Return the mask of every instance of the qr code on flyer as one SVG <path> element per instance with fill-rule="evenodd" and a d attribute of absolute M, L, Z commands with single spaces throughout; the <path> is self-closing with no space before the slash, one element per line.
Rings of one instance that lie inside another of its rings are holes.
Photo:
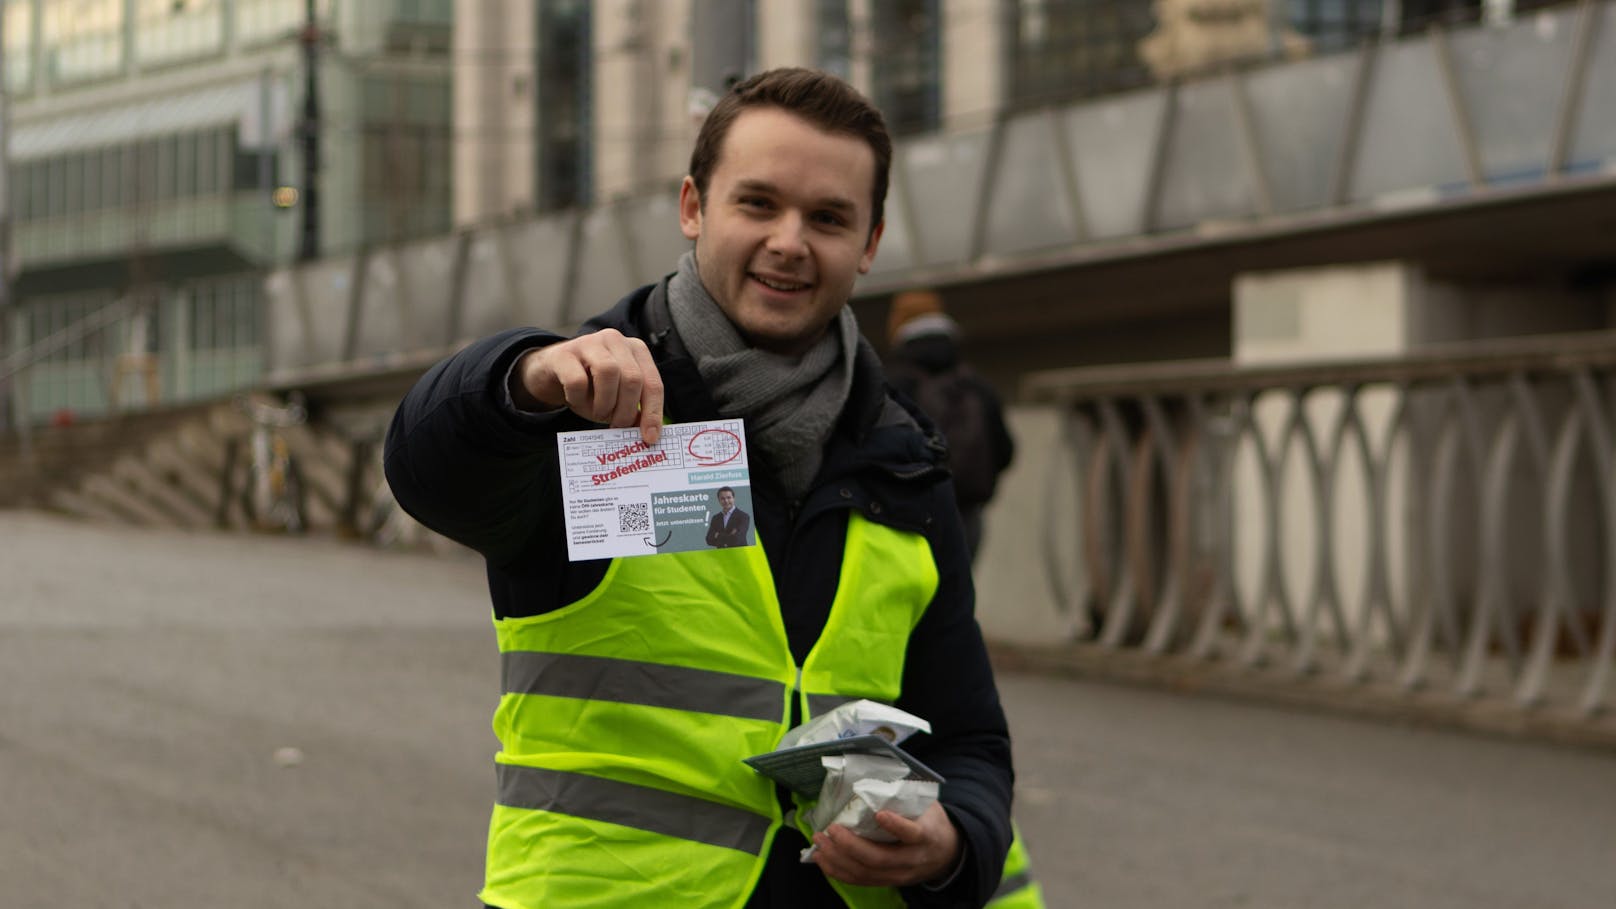
<path fill-rule="evenodd" d="M 650 532 L 649 505 L 645 502 L 635 504 L 618 504 L 619 534 L 642 533 Z"/>

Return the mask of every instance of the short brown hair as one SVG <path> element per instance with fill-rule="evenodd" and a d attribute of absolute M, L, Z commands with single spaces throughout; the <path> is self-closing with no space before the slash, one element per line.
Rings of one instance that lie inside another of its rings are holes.
<path fill-rule="evenodd" d="M 854 136 L 868 144 L 874 154 L 875 166 L 871 198 L 872 210 L 871 232 L 882 222 L 892 151 L 891 140 L 881 113 L 853 87 L 831 74 L 804 68 L 781 68 L 765 71 L 738 83 L 719 100 L 700 128 L 690 161 L 689 174 L 695 184 L 701 204 L 705 207 L 707 189 L 729 129 L 740 113 L 749 108 L 774 107 L 798 116 L 824 131 Z"/>

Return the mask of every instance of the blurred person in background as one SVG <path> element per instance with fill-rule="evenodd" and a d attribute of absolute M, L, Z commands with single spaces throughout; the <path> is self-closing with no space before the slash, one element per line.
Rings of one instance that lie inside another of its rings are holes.
<path fill-rule="evenodd" d="M 969 552 L 974 563 L 983 534 L 982 512 L 996 490 L 997 478 L 1014 460 L 1014 443 L 1004 419 L 1002 404 L 994 389 L 960 358 L 960 326 L 944 311 L 940 295 L 926 289 L 898 293 L 893 301 L 888 324 L 889 351 L 886 368 L 890 383 L 917 404 L 944 436 L 957 504 L 965 526 Z"/>

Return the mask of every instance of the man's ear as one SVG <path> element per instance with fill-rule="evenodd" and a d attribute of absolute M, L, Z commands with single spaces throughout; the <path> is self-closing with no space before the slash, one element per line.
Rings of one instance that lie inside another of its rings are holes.
<path fill-rule="evenodd" d="M 699 192 L 692 177 L 686 176 L 682 182 L 680 192 L 680 223 L 681 231 L 686 238 L 693 241 L 699 237 L 701 229 L 702 206 Z"/>
<path fill-rule="evenodd" d="M 878 223 L 871 232 L 865 249 L 860 259 L 858 270 L 860 274 L 867 274 L 872 266 L 880 238 L 884 230 L 884 217 L 882 222 Z"/>

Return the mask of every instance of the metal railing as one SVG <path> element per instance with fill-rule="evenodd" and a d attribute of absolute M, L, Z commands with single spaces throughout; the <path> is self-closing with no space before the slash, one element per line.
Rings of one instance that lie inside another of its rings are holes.
<path fill-rule="evenodd" d="M 1460 702 L 1493 701 L 1519 712 L 1552 710 L 1585 722 L 1609 708 L 1616 630 L 1616 332 L 1437 346 L 1393 359 L 1240 369 L 1225 361 L 1066 370 L 1033 375 L 1023 387 L 1024 398 L 1060 404 L 1078 481 L 1079 540 L 1051 532 L 1044 562 L 1057 603 L 1085 612 L 1078 636 L 1106 648 L 1318 678 L 1343 687 L 1380 684 L 1411 698 L 1418 692 Z M 1049 500 L 1050 520 L 1069 503 Z"/>
<path fill-rule="evenodd" d="M 103 331 L 121 321 L 143 314 L 152 304 L 150 297 L 127 295 L 99 308 L 74 322 L 0 359 L 0 384 L 75 343 Z"/>

